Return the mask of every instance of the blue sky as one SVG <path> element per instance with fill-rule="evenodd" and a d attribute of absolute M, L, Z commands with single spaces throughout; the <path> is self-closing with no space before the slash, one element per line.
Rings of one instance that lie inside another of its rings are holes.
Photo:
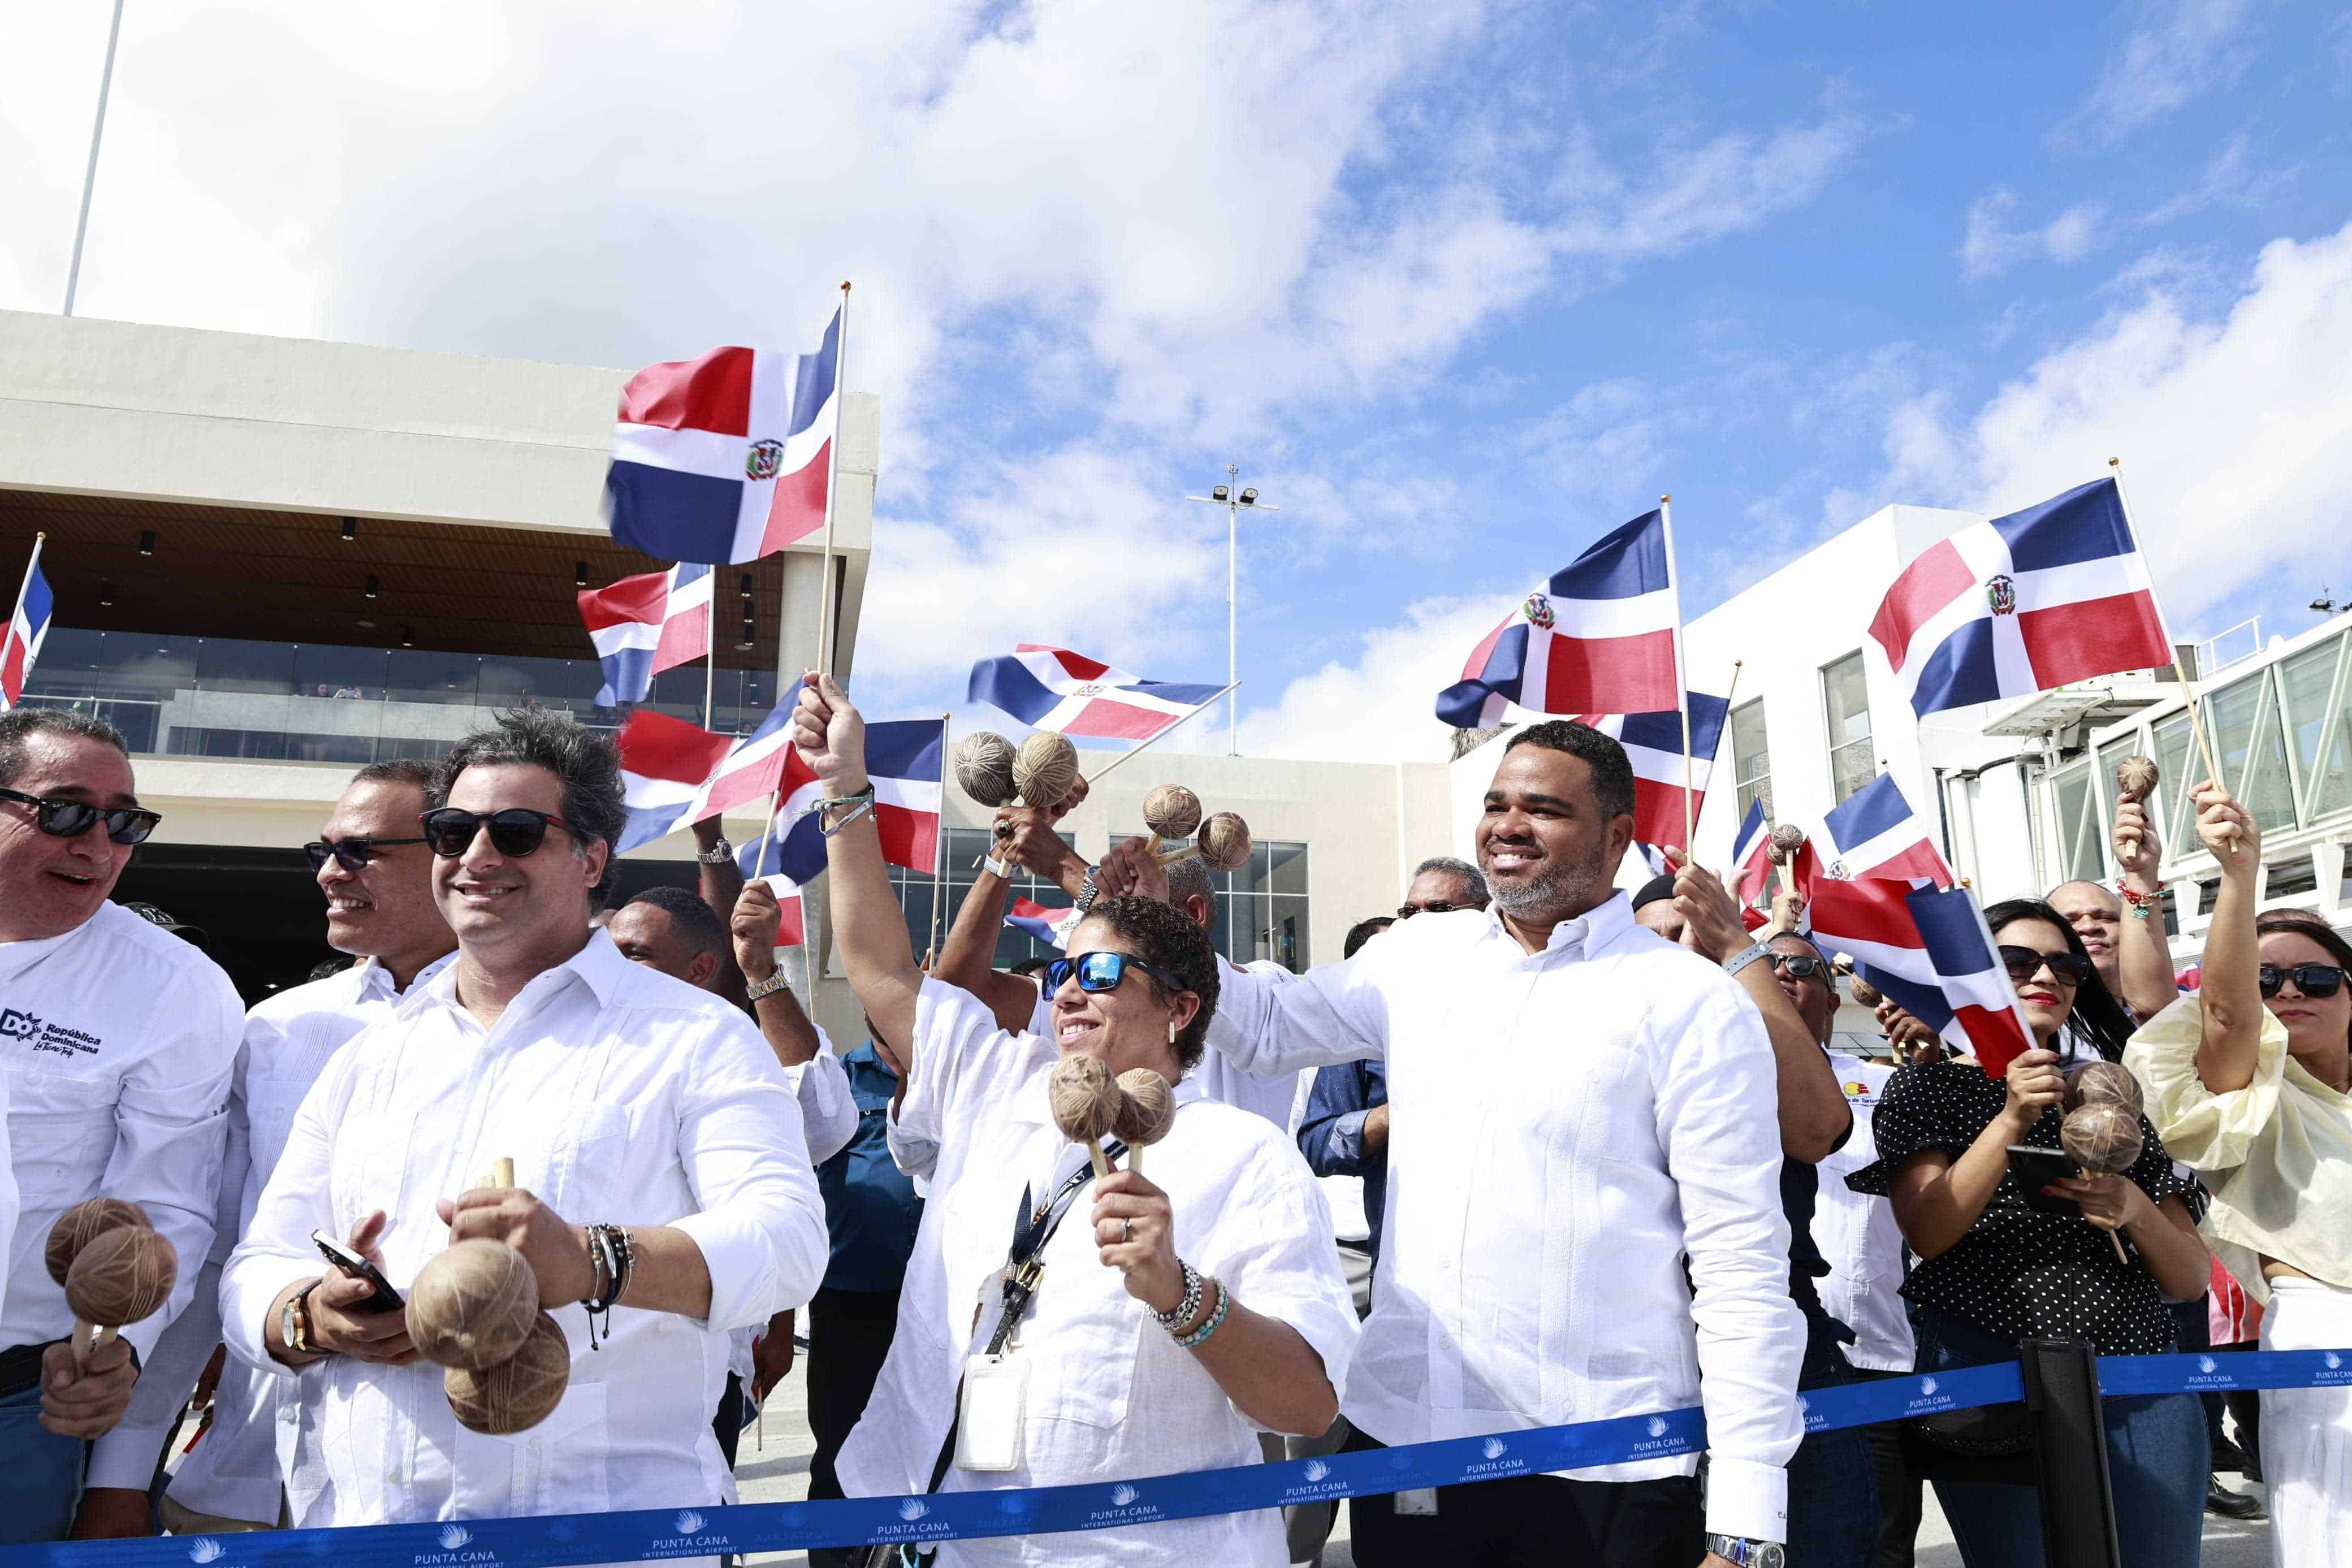
<path fill-rule="evenodd" d="M 852 381 L 886 399 L 885 469 L 858 682 L 878 709 L 956 704 L 969 660 L 1022 639 L 1063 643 L 1163 679 L 1210 679 L 1223 669 L 1223 517 L 1180 501 L 1235 462 L 1284 511 L 1256 519 L 1244 547 L 1244 749 L 1366 758 L 1443 756 L 1428 700 L 1503 607 L 1599 533 L 1672 491 L 1693 613 L 1887 501 L 2007 510 L 2094 476 L 2118 452 L 2173 618 L 2200 633 L 2254 613 L 2290 632 L 2320 585 L 2352 589 L 2352 17 L 2338 7 L 2155 0 L 2111 6 L 1332 5 L 946 5 L 580 10 L 557 26 L 522 9 L 422 4 L 388 17 L 194 1 L 128 19 L 82 294 L 87 314 L 629 367 L 730 341 L 813 341 L 838 277 L 858 279 Z M 55 308 L 107 8 L 86 1 L 11 17 L 0 89 L 0 306 Z"/>

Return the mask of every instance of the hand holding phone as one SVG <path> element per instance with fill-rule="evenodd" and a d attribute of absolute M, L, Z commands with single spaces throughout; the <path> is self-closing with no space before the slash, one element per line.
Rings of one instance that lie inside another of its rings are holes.
<path fill-rule="evenodd" d="M 2072 1200 L 2045 1194 L 2043 1189 L 2055 1182 L 2078 1175 L 2074 1161 L 2062 1150 L 2025 1145 L 2007 1145 L 2006 1149 L 2010 1172 L 2020 1186 L 2029 1206 L 2043 1212 L 2061 1214 L 2079 1214 L 2079 1208 Z"/>
<path fill-rule="evenodd" d="M 328 1263 L 346 1278 L 371 1284 L 373 1293 L 352 1309 L 361 1312 L 378 1313 L 401 1312 L 404 1304 L 401 1296 L 375 1265 L 365 1257 L 322 1230 L 313 1230 L 311 1239 Z"/>

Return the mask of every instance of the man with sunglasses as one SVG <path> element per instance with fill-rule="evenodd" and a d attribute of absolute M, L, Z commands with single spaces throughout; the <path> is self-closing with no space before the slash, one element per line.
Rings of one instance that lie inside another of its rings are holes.
<path fill-rule="evenodd" d="M 418 981 L 436 974 L 457 945 L 433 898 L 429 855 L 418 824 L 437 769 L 423 759 L 399 758 L 362 767 L 331 808 L 320 837 L 303 846 L 324 904 L 327 946 L 353 959 L 331 976 L 273 994 L 247 1013 L 230 1105 L 231 1120 L 213 1252 L 198 1280 L 195 1301 L 162 1337 L 124 1419 L 93 1451 L 77 1535 L 131 1535 L 151 1533 L 147 1488 L 180 1410 L 222 1338 L 217 1284 L 224 1265 L 281 1155 L 301 1100 L 342 1043 L 390 1014 Z M 283 1500 L 276 1448 L 279 1381 L 231 1360 L 220 1369 L 205 1437 L 175 1473 L 156 1511 L 176 1535 L 274 1528 L 281 1521 Z"/>
<path fill-rule="evenodd" d="M 74 1521 L 89 1442 L 115 1427 L 163 1330 L 193 1300 L 200 1264 L 211 1249 L 241 1005 L 225 973 L 194 946 L 108 900 L 121 872 L 160 818 L 138 805 L 126 743 L 111 727 L 88 715 L 21 707 L 0 716 L 0 1052 L 8 1076 L 13 1162 L 21 1204 L 0 1323 L 0 1542 L 60 1539 Z M 78 1365 L 67 1343 L 74 1318 L 42 1258 L 50 1226 L 64 1208 L 101 1194 L 139 1203 L 181 1260 L 178 1281 L 163 1308 Z"/>
<path fill-rule="evenodd" d="M 1465 909 L 1485 910 L 1490 900 L 1486 880 L 1475 866 L 1454 857 L 1441 856 L 1424 860 L 1416 869 L 1395 918 L 1404 920 L 1423 913 L 1446 913 Z"/>
<path fill-rule="evenodd" d="M 335 1057 L 297 1113 L 286 1150 L 223 1277 L 224 1325 L 231 1354 L 296 1390 L 284 1432 L 289 1514 L 302 1527 L 707 1505 L 734 1500 L 733 1480 L 711 1428 L 729 1359 L 728 1335 L 813 1294 L 826 1259 L 824 1219 L 799 1120 L 775 1057 L 738 1009 L 623 956 L 588 915 L 606 890 L 625 810 L 614 744 L 560 713 L 525 708 L 457 744 L 420 820 L 436 902 L 457 941 L 457 956 Z M 436 1367 L 418 1362 L 398 1313 L 367 1313 L 352 1287 L 320 1270 L 313 1232 L 346 1239 L 404 1293 L 424 1264 L 457 1239 L 496 1239 L 522 1252 L 571 1347 L 571 1385 L 547 1419 L 511 1438 L 478 1434 L 456 1424 Z M 480 1178 L 511 1159 L 517 1186 L 493 1186 Z"/>

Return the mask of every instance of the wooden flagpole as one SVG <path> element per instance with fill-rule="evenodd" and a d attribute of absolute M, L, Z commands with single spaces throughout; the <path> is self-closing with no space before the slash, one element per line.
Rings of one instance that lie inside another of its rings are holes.
<path fill-rule="evenodd" d="M 1681 727 L 1685 788 L 1683 792 L 1685 835 L 1683 848 L 1685 857 L 1692 855 L 1695 842 L 1695 810 L 1690 786 L 1692 772 L 1692 750 L 1688 693 L 1684 656 L 1684 631 L 1675 557 L 1670 495 L 1662 495 L 1659 508 L 1667 558 L 1669 586 L 1675 610 L 1674 658 Z"/>
<path fill-rule="evenodd" d="M 942 794 L 935 850 L 935 878 L 931 899 L 931 916 L 928 962 L 935 963 L 940 944 L 944 904 L 947 895 L 948 846 L 949 831 L 945 808 L 945 784 L 950 753 L 949 743 L 952 715 L 943 713 L 941 722 Z"/>
<path fill-rule="evenodd" d="M 718 621 L 716 610 L 718 600 L 718 568 L 713 566 L 709 568 L 710 595 L 707 610 L 706 685 L 704 728 L 715 732 L 715 662 L 718 639 Z"/>

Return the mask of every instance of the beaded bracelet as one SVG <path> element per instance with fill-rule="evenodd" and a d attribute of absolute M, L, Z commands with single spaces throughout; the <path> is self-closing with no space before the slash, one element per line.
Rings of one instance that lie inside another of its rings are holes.
<path fill-rule="evenodd" d="M 2118 883 L 2118 892 L 2127 909 L 2131 918 L 2146 921 L 2149 916 L 2150 912 L 2160 904 L 2162 892 L 2166 884 L 2159 880 L 2151 893 L 2141 893 L 2126 884 Z"/>
<path fill-rule="evenodd" d="M 1198 1330 L 1188 1335 L 1179 1336 L 1176 1341 L 1179 1347 L 1188 1350 L 1196 1349 L 1208 1341 L 1224 1320 L 1232 1299 L 1230 1291 L 1223 1285 L 1222 1281 L 1211 1277 L 1217 1286 L 1218 1302 L 1214 1312 Z"/>
<path fill-rule="evenodd" d="M 1180 1259 L 1179 1265 L 1183 1284 L 1183 1295 L 1177 1307 L 1166 1312 L 1153 1312 L 1154 1319 L 1173 1335 L 1181 1325 L 1192 1320 L 1199 1312 L 1202 1293 L 1202 1278 L 1192 1266 Z"/>

